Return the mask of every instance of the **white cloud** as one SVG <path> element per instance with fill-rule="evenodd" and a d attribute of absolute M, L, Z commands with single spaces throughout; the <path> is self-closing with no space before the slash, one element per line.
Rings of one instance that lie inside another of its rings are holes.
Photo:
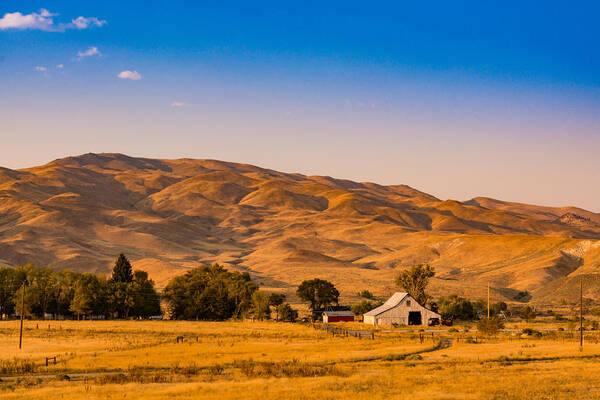
<path fill-rule="evenodd" d="M 96 46 L 91 46 L 93 47 L 90 47 L 86 50 L 82 52 L 83 51 L 79 51 L 78 54 L 78 58 L 81 59 L 85 57 L 96 56 L 94 55 L 99 55 L 101 54 Z"/>
<path fill-rule="evenodd" d="M 187 105 L 186 103 L 182 102 L 175 101 L 177 102 L 171 102 L 171 107 L 183 107 Z"/>
<path fill-rule="evenodd" d="M 65 66 L 63 64 L 59 64 L 55 67 L 58 69 L 61 69 Z"/>
<path fill-rule="evenodd" d="M 35 69 L 36 71 L 41 72 L 46 72 L 47 70 L 47 68 L 42 66 L 36 66 Z"/>
<path fill-rule="evenodd" d="M 56 15 L 42 8 L 39 13 L 33 13 L 25 15 L 19 12 L 7 13 L 0 19 L 0 30 L 11 29 L 35 29 L 48 31 L 53 30 L 53 21 L 52 16 Z"/>
<path fill-rule="evenodd" d="M 106 24 L 106 20 L 99 20 L 98 18 L 94 17 L 86 17 L 80 16 L 77 18 L 72 20 L 72 25 L 77 29 L 85 29 L 91 26 L 101 27 L 102 25 Z"/>
<path fill-rule="evenodd" d="M 71 21 L 71 23 L 55 23 L 53 17 L 59 14 L 52 13 L 45 9 L 41 9 L 38 13 L 34 12 L 30 14 L 22 14 L 21 12 L 7 13 L 0 19 L 0 30 L 14 29 L 21 30 L 30 29 L 46 31 L 63 32 L 68 29 L 84 29 L 94 26 L 100 27 L 107 22 L 94 17 L 85 17 L 81 16 Z"/>
<path fill-rule="evenodd" d="M 142 78 L 141 74 L 140 74 L 136 71 L 124 70 L 117 75 L 119 79 L 139 80 Z"/>

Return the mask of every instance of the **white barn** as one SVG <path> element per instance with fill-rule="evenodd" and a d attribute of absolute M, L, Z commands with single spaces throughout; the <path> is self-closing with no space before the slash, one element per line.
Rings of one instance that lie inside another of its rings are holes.
<path fill-rule="evenodd" d="M 431 319 L 437 319 L 439 323 L 441 319 L 441 315 L 422 306 L 407 293 L 403 292 L 396 292 L 382 305 L 364 314 L 364 323 L 370 324 L 375 326 L 396 324 L 405 325 L 428 325 Z"/>

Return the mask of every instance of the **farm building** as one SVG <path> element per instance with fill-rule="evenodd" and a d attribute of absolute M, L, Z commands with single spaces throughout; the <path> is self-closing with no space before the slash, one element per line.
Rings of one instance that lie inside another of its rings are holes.
<path fill-rule="evenodd" d="M 441 315 L 422 306 L 407 293 L 403 292 L 397 292 L 390 297 L 384 304 L 364 314 L 364 323 L 370 324 L 375 326 L 396 324 L 405 325 L 428 325 L 436 322 L 440 323 Z"/>
<path fill-rule="evenodd" d="M 354 321 L 355 315 L 350 311 L 324 311 L 322 315 L 323 315 L 323 323 L 344 322 L 350 322 Z"/>

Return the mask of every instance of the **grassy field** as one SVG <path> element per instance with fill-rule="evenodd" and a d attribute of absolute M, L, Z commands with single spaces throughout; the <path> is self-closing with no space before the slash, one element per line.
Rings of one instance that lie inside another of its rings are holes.
<path fill-rule="evenodd" d="M 494 338 L 482 338 L 471 327 L 459 326 L 451 331 L 439 329 L 432 333 L 404 328 L 375 332 L 375 340 L 334 335 L 304 325 L 269 322 L 78 321 L 26 322 L 23 349 L 18 350 L 18 320 L 0 323 L 0 398 L 5 399 L 220 399 L 380 399 L 399 398 L 422 399 L 600 399 L 600 386 L 596 372 L 600 366 L 600 345 L 597 331 L 587 331 L 585 348 L 580 352 L 576 331 L 545 331 L 541 337 L 521 335 L 524 324 L 509 324 L 514 331 L 503 333 Z M 527 325 L 533 329 L 558 328 L 557 324 L 538 321 Z M 58 363 L 45 366 L 45 357 L 55 357 Z M 451 347 L 436 349 L 440 339 Z M 348 328 L 366 327 L 351 323 Z"/>

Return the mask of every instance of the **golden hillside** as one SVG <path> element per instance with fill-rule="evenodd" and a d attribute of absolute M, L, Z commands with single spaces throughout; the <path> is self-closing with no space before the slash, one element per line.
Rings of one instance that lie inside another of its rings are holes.
<path fill-rule="evenodd" d="M 120 252 L 126 253 L 138 268 L 147 269 L 161 286 L 170 278 L 201 263 L 219 262 L 235 269 L 248 271 L 266 287 L 279 288 L 291 294 L 301 280 L 314 277 L 330 279 L 341 289 L 342 297 L 351 298 L 362 288 L 383 296 L 393 291 L 393 277 L 401 269 L 412 264 L 426 262 L 435 266 L 438 273 L 431 288 L 435 294 L 455 292 L 481 297 L 488 282 L 492 284 L 494 297 L 508 299 L 525 290 L 547 302 L 548 290 L 580 273 L 594 275 L 600 268 L 600 215 L 573 207 L 557 208 L 511 203 L 485 198 L 476 198 L 466 202 L 444 201 L 404 185 L 388 186 L 323 177 L 284 173 L 248 165 L 209 160 L 166 160 L 134 158 L 119 154 L 88 154 L 57 160 L 43 166 L 19 170 L 0 168 L 0 264 L 19 265 L 32 261 L 38 264 L 83 271 L 108 272 L 113 261 Z"/>

